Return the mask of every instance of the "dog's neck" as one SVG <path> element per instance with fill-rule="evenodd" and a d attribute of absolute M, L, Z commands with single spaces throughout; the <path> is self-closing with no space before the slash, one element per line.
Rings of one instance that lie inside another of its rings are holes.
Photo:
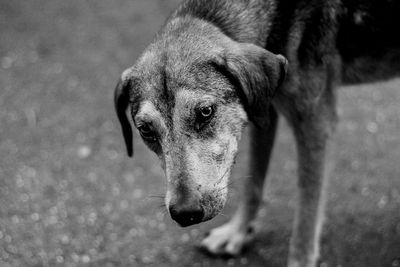
<path fill-rule="evenodd" d="M 256 44 L 262 47 L 266 46 L 267 39 L 275 14 L 276 5 L 274 0 L 219 0 L 215 1 L 203 0 L 185 0 L 180 6 L 171 16 L 169 21 L 179 18 L 191 19 L 189 18 L 198 19 L 207 22 L 218 28 L 225 34 L 231 38 L 239 42 L 244 42 Z"/>

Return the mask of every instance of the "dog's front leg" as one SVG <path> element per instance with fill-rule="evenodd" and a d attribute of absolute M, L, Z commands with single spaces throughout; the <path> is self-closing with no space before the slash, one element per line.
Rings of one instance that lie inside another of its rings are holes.
<path fill-rule="evenodd" d="M 329 104 L 320 103 L 318 108 L 314 106 L 315 110 L 306 114 L 298 114 L 297 118 L 301 117 L 300 122 L 297 122 L 293 125 L 298 154 L 298 172 L 299 178 L 298 183 L 299 189 L 298 204 L 296 212 L 292 237 L 290 245 L 289 260 L 288 267 L 315 267 L 319 256 L 319 239 L 323 221 L 325 201 L 324 190 L 328 174 L 325 165 L 329 140 L 335 125 L 335 116 L 334 107 Z"/>
<path fill-rule="evenodd" d="M 231 220 L 220 227 L 213 229 L 207 237 L 202 241 L 202 247 L 212 254 L 217 255 L 228 255 L 233 256 L 239 254 L 245 245 L 249 243 L 254 238 L 254 232 L 251 223 L 256 216 L 263 194 L 263 186 L 275 137 L 276 130 L 277 126 L 278 116 L 274 108 L 271 106 L 269 114 L 269 125 L 267 130 L 261 130 L 253 126 L 251 129 L 250 152 L 250 174 L 244 183 L 244 188 L 242 200 L 236 212 Z"/>

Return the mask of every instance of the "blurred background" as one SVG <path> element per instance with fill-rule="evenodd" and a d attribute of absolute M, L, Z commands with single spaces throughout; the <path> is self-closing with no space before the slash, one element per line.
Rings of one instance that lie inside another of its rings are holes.
<path fill-rule="evenodd" d="M 233 182 L 228 204 L 223 213 L 210 222 L 186 228 L 179 228 L 170 218 L 163 206 L 164 177 L 156 157 L 147 150 L 139 139 L 135 137 L 135 156 L 132 160 L 126 156 L 119 124 L 114 113 L 112 98 L 114 87 L 122 70 L 132 65 L 179 0 L 113 0 L 62 0 L 11 1 L 0 0 L 0 266 L 285 266 L 296 196 L 296 162 L 292 136 L 285 122 L 281 120 L 278 142 L 275 148 L 262 208 L 257 223 L 260 233 L 255 243 L 243 256 L 233 259 L 211 259 L 195 249 L 208 230 L 228 220 L 234 209 L 240 195 L 240 185 L 246 175 L 246 137 L 243 143 L 238 164 L 232 178 Z M 321 266 L 400 266 L 400 79 L 389 82 L 341 89 L 339 96 L 339 113 L 341 118 L 334 142 L 334 156 L 336 160 L 332 173 L 326 221 L 322 236 Z"/>

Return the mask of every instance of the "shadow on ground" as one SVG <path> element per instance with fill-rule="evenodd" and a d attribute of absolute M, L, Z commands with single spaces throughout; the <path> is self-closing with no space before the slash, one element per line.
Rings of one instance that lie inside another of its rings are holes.
<path fill-rule="evenodd" d="M 296 168 L 291 135 L 285 123 L 281 123 L 278 143 L 275 149 L 265 200 L 258 221 L 260 234 L 256 242 L 243 256 L 236 259 L 211 259 L 198 252 L 195 248 L 207 230 L 226 221 L 234 209 L 233 204 L 228 205 L 223 214 L 212 221 L 202 225 L 183 229 L 176 226 L 170 219 L 162 206 L 164 189 L 163 175 L 156 159 L 136 137 L 136 153 L 133 161 L 125 156 L 120 129 L 115 117 L 112 104 L 113 89 L 121 71 L 131 65 L 178 1 L 114 0 L 63 1 L 59 0 L 13 1 L 0 0 L 0 266 L 7 266 L 275 266 L 285 266 L 293 211 L 296 202 L 295 179 Z M 388 83 L 343 89 L 339 98 L 341 121 L 334 144 L 336 162 L 331 181 L 326 225 L 323 232 L 321 266 L 399 266 L 400 248 L 400 110 L 398 105 L 400 101 L 399 80 Z M 246 164 L 246 147 L 245 143 L 240 156 L 241 162 L 234 174 L 230 203 L 237 203 L 238 189 L 245 173 L 240 171 Z"/>

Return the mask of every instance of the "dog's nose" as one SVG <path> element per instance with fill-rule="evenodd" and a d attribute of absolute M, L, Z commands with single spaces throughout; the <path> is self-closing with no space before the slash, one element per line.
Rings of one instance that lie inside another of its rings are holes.
<path fill-rule="evenodd" d="M 204 210 L 200 207 L 202 206 L 187 206 L 175 205 L 171 205 L 169 208 L 170 214 L 172 219 L 176 221 L 180 226 L 184 227 L 188 226 L 202 222 L 202 220 L 204 216 Z"/>

